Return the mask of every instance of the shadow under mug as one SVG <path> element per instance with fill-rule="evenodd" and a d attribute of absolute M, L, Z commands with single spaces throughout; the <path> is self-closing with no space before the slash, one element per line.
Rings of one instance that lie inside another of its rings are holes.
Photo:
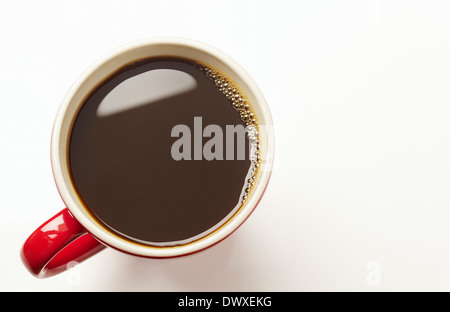
<path fill-rule="evenodd" d="M 270 112 L 262 93 L 252 78 L 238 63 L 222 52 L 206 44 L 184 38 L 152 38 L 134 42 L 118 48 L 97 61 L 82 74 L 70 89 L 64 99 L 55 119 L 51 142 L 51 161 L 54 178 L 61 197 L 67 207 L 43 224 L 31 234 L 22 247 L 21 258 L 27 269 L 35 276 L 41 278 L 57 274 L 72 266 L 71 263 L 78 263 L 90 257 L 108 246 L 129 254 L 150 258 L 170 258 L 192 254 L 210 247 L 223 240 L 236 230 L 250 215 L 261 199 L 269 181 L 273 164 L 274 144 L 273 124 Z M 222 70 L 238 85 L 247 96 L 256 114 L 260 128 L 260 140 L 262 160 L 255 186 L 243 206 L 223 225 L 211 234 L 184 245 L 166 247 L 145 245 L 131 242 L 120 237 L 101 226 L 86 210 L 78 197 L 70 179 L 67 153 L 71 124 L 85 98 L 91 90 L 119 68 L 135 60 L 157 56 L 177 56 L 197 60 L 211 65 Z"/>

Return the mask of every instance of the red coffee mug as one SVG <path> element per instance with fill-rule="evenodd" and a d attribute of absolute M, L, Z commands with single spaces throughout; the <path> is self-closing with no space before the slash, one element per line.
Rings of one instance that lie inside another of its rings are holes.
<path fill-rule="evenodd" d="M 67 207 L 42 225 L 27 239 L 22 248 L 21 257 L 25 265 L 34 276 L 42 278 L 51 276 L 66 270 L 73 261 L 81 262 L 108 246 L 132 255 L 151 258 L 167 258 L 183 256 L 203 250 L 223 240 L 233 232 L 248 218 L 259 202 L 267 186 L 272 171 L 274 148 L 274 138 L 272 118 L 267 104 L 260 90 L 254 81 L 240 65 L 221 51 L 199 42 L 180 38 L 155 38 L 134 42 L 121 47 L 110 53 L 95 63 L 79 78 L 66 95 L 56 117 L 52 134 L 51 147 L 51 156 L 53 175 L 60 194 Z M 131 242 L 118 236 L 98 223 L 84 207 L 77 195 L 70 179 L 67 160 L 68 140 L 71 124 L 85 97 L 92 89 L 117 69 L 135 60 L 157 56 L 176 56 L 189 58 L 204 62 L 222 70 L 238 84 L 251 102 L 259 122 L 259 132 L 262 160 L 254 189 L 244 204 L 231 218 L 212 233 L 187 244 L 167 247 L 145 245 Z"/>

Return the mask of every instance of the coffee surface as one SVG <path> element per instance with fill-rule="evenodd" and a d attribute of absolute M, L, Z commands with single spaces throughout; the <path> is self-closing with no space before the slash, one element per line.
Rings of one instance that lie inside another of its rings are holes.
<path fill-rule="evenodd" d="M 247 125 L 225 95 L 195 62 L 177 58 L 155 58 L 141 60 L 123 67 L 94 89 L 86 99 L 73 122 L 71 131 L 68 158 L 72 182 L 80 198 L 90 213 L 106 228 L 124 238 L 146 244 L 180 244 L 205 232 L 224 220 L 240 207 L 251 164 L 247 150 L 245 159 L 221 160 L 194 159 L 194 137 L 200 138 L 202 147 L 210 138 L 195 132 L 194 120 L 201 120 L 202 129 L 211 124 L 220 126 L 225 131 L 226 125 Z M 175 125 L 186 125 L 191 131 L 191 159 L 175 160 L 171 152 L 173 145 L 179 138 L 170 136 Z M 223 136 L 223 147 L 227 145 Z"/>

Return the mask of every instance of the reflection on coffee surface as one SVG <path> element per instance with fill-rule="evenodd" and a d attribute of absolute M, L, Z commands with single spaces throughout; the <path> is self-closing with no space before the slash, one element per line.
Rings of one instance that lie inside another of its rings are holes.
<path fill-rule="evenodd" d="M 175 57 L 159 57 L 139 60 L 123 67 L 106 79 L 87 96 L 73 122 L 70 137 L 68 159 L 71 178 L 78 195 L 89 212 L 107 229 L 128 240 L 151 245 L 177 245 L 186 243 L 204 236 L 225 222 L 239 209 L 251 192 L 257 176 L 260 159 L 258 121 L 246 96 L 233 81 L 219 70 L 198 62 Z"/>

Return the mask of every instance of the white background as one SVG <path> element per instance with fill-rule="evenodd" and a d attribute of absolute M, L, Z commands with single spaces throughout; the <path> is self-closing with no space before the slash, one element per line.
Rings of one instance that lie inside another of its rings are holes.
<path fill-rule="evenodd" d="M 450 290 L 450 4 L 446 1 L 382 1 L 370 0 L 340 1 L 209 1 L 2 1 L 0 5 L 0 200 L 0 291 L 437 291 Z M 49 153 L 51 129 L 55 115 L 65 93 L 78 76 L 95 60 L 120 45 L 137 39 L 166 35 L 193 38 L 215 46 L 231 56 L 247 69 L 262 89 L 272 111 L 276 133 L 276 161 L 271 181 L 263 200 L 249 220 L 226 241 L 199 254 L 171 260 L 152 260 L 133 257 L 108 249 L 69 271 L 49 279 L 37 280 L 26 271 L 19 258 L 21 245 L 33 230 L 64 207 L 52 178 Z"/>

